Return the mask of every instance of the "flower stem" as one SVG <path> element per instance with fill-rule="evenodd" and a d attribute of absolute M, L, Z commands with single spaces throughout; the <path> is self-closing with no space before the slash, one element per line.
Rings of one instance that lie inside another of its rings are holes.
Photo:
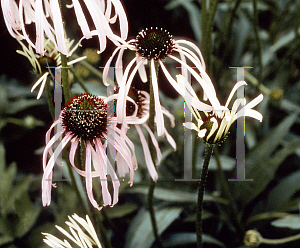
<path fill-rule="evenodd" d="M 196 226 L 197 242 L 197 246 L 198 248 L 202 248 L 203 243 L 202 240 L 202 220 L 203 200 L 206 182 L 206 178 L 208 173 L 208 168 L 211 156 L 213 152 L 213 149 L 215 145 L 213 144 L 206 143 L 205 155 L 204 158 L 203 167 L 202 169 L 201 178 L 199 182 L 198 195 L 197 207 L 196 212 Z"/>
<path fill-rule="evenodd" d="M 46 82 L 45 86 L 47 101 L 48 107 L 53 120 L 55 120 L 55 107 L 53 103 L 53 97 L 51 91 L 50 83 L 50 79 L 48 76 Z"/>
<path fill-rule="evenodd" d="M 61 58 L 61 66 L 62 66 L 61 71 L 61 75 L 63 90 L 64 98 L 66 103 L 71 97 L 70 87 L 68 77 L 68 68 L 69 70 L 67 63 L 67 59 L 66 55 L 62 54 L 60 54 Z"/>
<path fill-rule="evenodd" d="M 154 191 L 156 184 L 156 183 L 151 177 L 149 185 L 148 198 L 148 208 L 150 215 L 151 222 L 154 235 L 155 236 L 158 247 L 163 247 L 161 239 L 158 233 L 157 225 L 155 216 L 155 212 L 153 206 L 153 197 Z M 152 79 L 150 75 L 150 100 L 149 114 L 148 125 L 151 131 L 154 132 L 154 123 L 155 111 L 154 94 L 153 90 Z M 153 162 L 155 158 L 155 149 L 151 141 L 150 135 L 149 134 L 148 143 L 150 152 Z M 159 65 L 157 61 L 155 61 L 155 70 L 157 76 L 158 74 L 158 65 Z"/>
<path fill-rule="evenodd" d="M 257 45 L 256 51 L 256 55 L 258 59 L 259 68 L 258 75 L 258 81 L 260 85 L 262 81 L 262 75 L 263 67 L 262 60 L 261 47 L 261 43 L 259 35 L 259 29 L 258 18 L 257 1 L 255 0 L 253 0 L 253 26 L 254 30 L 255 38 Z"/>

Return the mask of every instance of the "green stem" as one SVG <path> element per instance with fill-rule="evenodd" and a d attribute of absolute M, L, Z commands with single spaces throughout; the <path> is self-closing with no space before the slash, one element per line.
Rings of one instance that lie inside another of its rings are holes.
<path fill-rule="evenodd" d="M 205 61 L 207 62 L 207 48 L 206 50 L 207 42 L 206 40 L 207 36 L 206 31 L 208 19 L 207 21 L 207 13 L 206 0 L 201 0 L 201 27 L 202 33 L 201 44 L 204 60 Z"/>
<path fill-rule="evenodd" d="M 262 62 L 261 47 L 261 43 L 259 35 L 259 30 L 258 17 L 257 4 L 257 0 L 253 0 L 253 24 L 255 36 L 256 41 L 257 45 L 257 53 L 259 68 L 258 77 L 258 81 L 260 85 L 262 81 L 262 76 L 263 66 Z"/>
<path fill-rule="evenodd" d="M 55 119 L 55 107 L 53 101 L 53 96 L 51 92 L 50 81 L 50 77 L 47 77 L 47 80 L 45 86 L 47 101 L 49 109 L 49 111 L 51 115 L 53 120 Z"/>
<path fill-rule="evenodd" d="M 199 140 L 200 142 L 200 140 L 197 135 L 193 135 L 193 137 L 192 135 L 193 139 L 192 156 L 192 177 L 197 178 L 198 172 L 196 164 L 197 166 L 197 159 L 198 147 L 200 143 Z"/>
<path fill-rule="evenodd" d="M 148 208 L 150 215 L 151 222 L 154 235 L 155 236 L 158 247 L 163 247 L 161 239 L 158 233 L 158 230 L 155 216 L 155 212 L 153 206 L 153 199 L 154 191 L 156 184 L 151 177 L 150 181 L 148 195 Z M 148 125 L 151 131 L 154 132 L 155 125 L 154 124 L 155 110 L 154 95 L 152 81 L 151 75 L 150 77 L 150 99 L 149 114 Z M 155 159 L 155 149 L 151 141 L 151 139 L 150 134 L 148 138 L 148 143 L 151 156 L 153 162 Z M 158 74 L 158 65 L 159 67 L 158 61 L 155 61 L 155 72 L 157 76 Z M 149 74 L 152 75 L 151 73 Z"/>
<path fill-rule="evenodd" d="M 203 244 L 202 237 L 202 218 L 203 202 L 205 187 L 206 183 L 206 179 L 208 172 L 208 168 L 211 156 L 213 152 L 213 149 L 215 145 L 213 144 L 206 143 L 205 153 L 203 165 L 202 169 L 201 178 L 199 182 L 198 195 L 197 207 L 196 212 L 196 226 L 197 242 L 197 246 L 198 248 L 202 248 Z"/>
<path fill-rule="evenodd" d="M 218 52 L 222 52 L 223 55 L 221 61 L 221 63 L 222 67 L 225 63 L 225 59 L 227 58 L 228 54 L 230 51 L 230 45 L 227 45 L 227 44 L 230 39 L 230 35 L 231 37 L 233 23 L 234 19 L 236 16 L 236 12 L 242 0 L 236 0 L 234 7 L 231 9 L 229 8 L 227 13 L 228 13 L 225 18 L 227 24 L 227 20 L 229 19 L 229 24 L 226 26 L 226 30 L 223 32 L 225 33 L 223 37 L 224 38 L 222 42 L 224 44 L 225 51 L 220 51 Z M 223 46 L 221 46 L 222 48 L 223 50 Z M 226 63 L 226 67 L 228 66 Z"/>
<path fill-rule="evenodd" d="M 90 93 L 86 86 L 85 85 L 83 80 L 82 79 L 75 70 L 71 67 L 69 69 L 74 76 L 77 81 L 81 87 L 84 91 L 86 93 Z"/>
<path fill-rule="evenodd" d="M 212 46 L 212 37 L 213 25 L 216 12 L 218 3 L 218 0 L 211 0 L 209 8 L 209 14 L 207 26 L 206 31 L 206 38 L 204 41 L 206 44 L 206 57 L 207 71 L 210 72 L 212 60 L 211 59 L 212 50 L 211 52 Z"/>
<path fill-rule="evenodd" d="M 61 58 L 61 64 L 62 68 L 61 69 L 61 75 L 63 90 L 64 98 L 66 103 L 71 97 L 70 87 L 68 77 L 68 72 L 69 68 L 67 64 L 67 59 L 66 55 L 60 54 Z"/>

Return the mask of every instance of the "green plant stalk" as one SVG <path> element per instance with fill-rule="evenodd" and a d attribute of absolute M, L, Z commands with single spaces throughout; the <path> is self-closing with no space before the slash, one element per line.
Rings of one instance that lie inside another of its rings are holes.
<path fill-rule="evenodd" d="M 258 17 L 257 4 L 257 0 L 253 0 L 253 26 L 255 35 L 255 39 L 257 44 L 257 52 L 259 68 L 258 77 L 258 81 L 260 85 L 262 81 L 263 64 L 262 63 L 261 44 L 261 43 L 259 35 Z"/>
<path fill-rule="evenodd" d="M 71 67 L 69 69 L 79 84 L 84 91 L 84 92 L 89 94 L 90 93 L 86 86 L 84 85 L 84 81 L 82 79 L 75 70 Z"/>
<path fill-rule="evenodd" d="M 226 17 L 225 16 L 225 20 L 228 20 L 228 18 L 229 18 L 229 24 L 226 26 L 226 30 L 224 30 L 225 35 L 224 36 L 223 35 L 224 39 L 222 42 L 225 44 L 227 43 L 231 35 L 232 29 L 233 21 L 236 16 L 236 12 L 239 6 L 242 1 L 243 0 L 236 0 L 235 4 L 232 10 L 230 8 L 227 13 L 228 13 L 227 16 L 229 15 L 230 17 Z M 224 64 L 224 62 L 228 54 L 230 46 L 228 45 L 226 46 L 225 47 L 225 51 L 223 51 L 223 55 L 221 61 L 223 62 L 220 64 Z"/>
<path fill-rule="evenodd" d="M 202 42 L 201 46 L 203 54 L 204 60 L 205 61 L 207 62 L 208 61 L 207 54 L 207 44 L 206 40 L 207 36 L 207 31 L 206 31 L 208 19 L 207 21 L 207 11 L 206 0 L 201 0 L 201 29 L 202 31 L 201 44 Z"/>
<path fill-rule="evenodd" d="M 194 135 L 192 136 L 193 140 L 192 155 L 192 177 L 195 177 L 195 175 L 198 175 L 197 166 L 196 167 L 197 161 L 197 154 L 200 141 L 200 139 L 198 139 L 198 135 Z"/>
<path fill-rule="evenodd" d="M 158 233 L 157 222 L 156 224 L 155 212 L 153 206 L 153 197 L 156 184 L 156 182 L 154 182 L 151 177 L 150 180 L 148 194 L 148 208 L 150 215 L 151 222 L 154 235 L 155 236 L 158 247 L 163 247 L 161 239 Z M 150 71 L 150 101 L 149 114 L 148 125 L 151 131 L 154 132 L 155 125 L 154 121 L 155 115 L 155 109 L 154 96 L 151 73 Z M 152 143 L 150 135 L 149 134 L 148 140 L 148 144 L 152 160 L 154 161 L 155 159 L 155 149 Z M 158 61 L 155 61 L 155 72 L 157 76 L 158 74 L 158 65 L 159 67 Z"/>
<path fill-rule="evenodd" d="M 206 182 L 206 178 L 208 173 L 208 168 L 211 156 L 212 156 L 213 151 L 215 144 L 211 144 L 207 143 L 206 144 L 204 159 L 201 176 L 201 178 L 199 182 L 198 192 L 198 196 L 196 214 L 196 228 L 197 242 L 197 246 L 198 248 L 202 248 L 203 244 L 202 237 L 202 219 L 203 201 L 205 189 Z"/>
<path fill-rule="evenodd" d="M 65 100 L 66 103 L 71 97 L 70 87 L 68 77 L 68 72 L 69 68 L 67 64 L 67 59 L 66 55 L 60 54 L 61 58 L 61 67 L 62 65 L 61 71 L 61 75 L 63 91 L 64 96 Z"/>
<path fill-rule="evenodd" d="M 47 101 L 48 106 L 49 110 L 50 113 L 53 120 L 55 119 L 55 107 L 53 103 L 53 97 L 51 93 L 50 80 L 50 79 L 48 76 L 46 82 L 45 86 Z"/>
<path fill-rule="evenodd" d="M 237 9 L 242 1 L 243 0 L 236 0 L 235 4 L 233 9 L 228 11 L 227 13 L 229 13 L 230 17 L 229 23 L 227 27 L 225 36 L 224 36 L 225 38 L 225 42 L 228 39 L 231 34 L 234 17 L 236 16 L 236 13 Z"/>
<path fill-rule="evenodd" d="M 207 71 L 210 72 L 212 60 L 211 58 L 212 50 L 211 52 L 212 46 L 212 37 L 213 25 L 216 12 L 218 3 L 218 0 L 211 0 L 209 8 L 209 15 L 206 30 L 206 34 L 204 42 L 206 43 L 206 57 Z"/>

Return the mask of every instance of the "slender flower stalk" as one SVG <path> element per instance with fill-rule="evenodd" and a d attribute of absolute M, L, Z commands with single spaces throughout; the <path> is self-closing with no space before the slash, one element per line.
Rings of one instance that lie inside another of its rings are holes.
<path fill-rule="evenodd" d="M 195 77 L 208 94 L 209 101 L 217 103 L 215 90 L 209 78 L 205 72 L 205 64 L 203 60 L 202 55 L 198 47 L 190 41 L 184 40 L 174 40 L 167 30 L 156 28 L 144 29 L 133 39 L 123 43 L 117 47 L 108 61 L 105 66 L 103 76 L 103 81 L 107 84 L 106 80 L 109 68 L 115 56 L 118 54 L 115 65 L 116 71 L 116 78 L 120 91 L 120 98 L 117 100 L 122 103 L 118 105 L 117 109 L 118 123 L 126 122 L 125 118 L 125 103 L 131 84 L 136 73 L 139 72 L 142 82 L 147 82 L 148 78 L 146 73 L 145 66 L 149 60 L 150 66 L 151 78 L 154 96 L 155 108 L 155 120 L 157 128 L 157 134 L 161 137 L 164 133 L 164 120 L 161 106 L 159 98 L 159 94 L 157 78 L 155 66 L 155 61 L 159 65 L 167 79 L 173 87 L 180 95 L 184 96 L 185 92 L 177 82 L 173 78 L 168 71 L 164 64 L 164 59 L 169 58 L 176 62 L 181 68 L 182 75 L 188 77 L 188 72 L 195 76 Z M 135 51 L 136 55 L 129 63 L 123 72 L 122 68 L 123 64 L 122 60 L 125 50 Z M 209 105 L 202 103 L 200 106 L 202 110 L 207 111 L 213 110 Z M 202 80 L 202 75 L 207 78 Z M 173 54 L 179 54 L 179 58 Z"/>
<path fill-rule="evenodd" d="M 206 143 L 205 155 L 204 158 L 201 175 L 201 178 L 199 182 L 198 191 L 197 207 L 196 212 L 196 228 L 197 242 L 197 246 L 198 248 L 202 248 L 203 241 L 202 240 L 202 233 L 203 235 L 202 226 L 202 219 L 203 201 L 206 184 L 206 178 L 207 178 L 209 162 L 212 155 L 215 144 L 212 144 Z"/>
<path fill-rule="evenodd" d="M 118 195 L 120 183 L 112 165 L 106 154 L 106 143 L 114 148 L 117 152 L 116 158 L 118 167 L 128 167 L 130 171 L 130 177 L 129 184 L 133 184 L 134 171 L 137 167 L 133 144 L 122 130 L 116 127 L 116 123 L 107 116 L 107 104 L 106 100 L 90 94 L 82 94 L 71 99 L 66 104 L 60 115 L 60 119 L 54 122 L 46 134 L 46 146 L 43 155 L 43 167 L 44 171 L 42 181 L 42 199 L 44 207 L 50 205 L 51 199 L 51 192 L 52 186 L 56 186 L 52 182 L 53 169 L 59 155 L 69 142 L 71 146 L 69 154 L 69 159 L 72 166 L 79 174 L 85 178 L 87 195 L 93 207 L 99 210 L 101 210 L 93 195 L 93 189 L 92 178 L 99 178 L 102 189 L 103 205 L 105 206 L 109 205 L 114 206 L 118 201 Z M 85 154 L 85 170 L 79 169 L 75 164 L 75 156 L 79 143 L 83 143 L 86 147 Z M 52 138 L 50 138 L 52 130 L 56 126 L 61 126 L 61 132 L 57 132 Z M 108 187 L 111 181 L 114 192 L 111 197 Z M 61 138 L 63 139 L 53 152 L 54 143 Z M 106 176 L 110 174 L 111 180 Z M 50 154 L 50 159 L 48 160 L 48 154 Z"/>
<path fill-rule="evenodd" d="M 221 106 L 218 100 L 214 102 L 211 102 L 212 106 L 212 112 L 205 112 L 200 108 L 198 108 L 202 103 L 197 96 L 190 84 L 183 75 L 178 75 L 177 78 L 178 83 L 185 92 L 185 94 L 190 96 L 192 98 L 191 105 L 187 105 L 193 114 L 196 124 L 192 122 L 187 122 L 183 124 L 186 128 L 196 130 L 199 138 L 201 138 L 206 144 L 206 148 L 200 182 L 199 183 L 196 216 L 196 224 L 197 244 L 198 248 L 202 248 L 202 218 L 203 200 L 208 169 L 209 162 L 215 145 L 223 142 L 227 135 L 230 127 L 234 122 L 238 118 L 247 116 L 262 121 L 262 116 L 258 111 L 251 109 L 263 100 L 263 95 L 261 94 L 246 105 L 240 108 L 241 100 L 238 99 L 234 101 L 231 109 L 228 108 L 234 94 L 238 88 L 244 85 L 248 85 L 243 81 L 237 82 L 230 93 L 225 105 Z M 202 80 L 210 77 L 202 75 Z M 212 92 L 205 92 L 209 95 Z"/>
<path fill-rule="evenodd" d="M 85 248 L 83 247 L 90 248 L 103 248 L 97 236 L 96 232 L 92 223 L 88 215 L 86 215 L 86 219 L 80 217 L 76 214 L 71 215 L 73 216 L 68 216 L 69 220 L 66 223 L 70 230 L 70 233 L 61 227 L 56 225 L 55 227 L 68 239 L 60 239 L 52 234 L 46 233 L 41 233 L 46 236 L 43 240 L 47 245 L 53 248 L 72 248 L 76 247 Z"/>

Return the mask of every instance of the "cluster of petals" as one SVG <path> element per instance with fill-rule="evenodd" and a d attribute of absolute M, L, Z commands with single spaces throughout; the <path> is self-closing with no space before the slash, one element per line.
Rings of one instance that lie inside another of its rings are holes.
<path fill-rule="evenodd" d="M 43 169 L 44 171 L 42 181 L 42 198 L 43 206 L 47 206 L 50 205 L 51 199 L 51 191 L 53 186 L 56 186 L 52 182 L 53 170 L 56 163 L 59 164 L 59 155 L 69 142 L 71 145 L 69 155 L 69 159 L 71 164 L 78 174 L 86 178 L 86 189 L 89 200 L 94 207 L 99 210 L 101 209 L 94 198 L 93 193 L 92 178 L 99 178 L 102 191 L 103 203 L 104 207 L 108 205 L 113 206 L 118 202 L 118 195 L 120 183 L 113 166 L 108 158 L 107 153 L 107 148 L 114 148 L 112 149 L 108 149 L 111 152 L 115 151 L 118 153 L 115 157 L 119 171 L 124 172 L 128 168 L 130 175 L 129 182 L 131 186 L 133 183 L 134 170 L 137 168 L 137 164 L 133 144 L 123 131 L 118 128 L 116 122 L 112 121 L 107 125 L 107 133 L 102 134 L 106 142 L 105 142 L 99 137 L 86 141 L 85 170 L 79 169 L 75 164 L 75 156 L 78 146 L 81 141 L 79 137 L 75 137 L 71 132 L 67 132 L 65 128 L 61 126 L 62 122 L 61 118 L 54 122 L 46 134 L 46 146 L 43 155 Z M 108 181 L 111 181 L 113 186 L 113 196 L 111 196 L 108 187 Z M 55 135 L 51 137 L 51 133 L 56 126 L 62 129 L 55 134 Z M 54 150 L 53 148 L 58 140 L 60 142 Z M 112 178 L 106 178 L 108 174 Z M 50 158 L 48 161 L 48 156 L 50 153 Z M 124 176 L 124 173 L 118 176 Z"/>
<path fill-rule="evenodd" d="M 65 41 L 66 39 L 64 29 L 64 25 L 69 23 L 67 17 L 62 17 L 59 0 L 1 0 L 1 5 L 4 18 L 9 33 L 15 38 L 19 40 L 25 39 L 36 51 L 36 53 L 43 55 L 45 51 L 44 42 L 44 38 L 50 39 L 53 43 L 58 51 L 65 55 L 69 55 Z M 67 6 L 74 9 L 78 24 L 83 34 L 83 38 L 89 39 L 93 36 L 98 36 L 100 44 L 99 52 L 103 52 L 106 47 L 106 39 L 108 38 L 117 44 L 119 37 L 114 34 L 110 25 L 119 20 L 121 37 L 126 40 L 128 32 L 128 21 L 123 7 L 119 0 L 110 0 L 106 1 L 102 0 L 72 0 L 72 4 Z M 35 28 L 35 34 L 32 38 L 27 29 L 30 24 L 34 24 Z M 82 6 L 83 4 L 89 13 L 84 13 Z M 91 30 L 90 25 L 95 26 L 95 30 Z M 87 22 L 92 18 L 93 24 Z"/>
<path fill-rule="evenodd" d="M 122 125 L 122 129 L 126 133 L 130 125 L 134 126 L 139 136 L 142 146 L 147 167 L 150 175 L 153 180 L 157 182 L 158 176 L 157 171 L 152 159 L 149 147 L 145 137 L 141 128 L 141 126 L 145 128 L 146 131 L 149 135 L 151 139 L 152 143 L 155 148 L 157 157 L 156 161 L 156 165 L 159 165 L 162 158 L 162 156 L 157 139 L 147 124 L 149 118 L 150 100 L 150 96 L 148 92 L 139 90 L 141 91 L 138 92 L 144 96 L 142 103 L 143 107 L 142 108 L 143 110 L 140 117 L 137 111 L 138 107 L 134 100 L 127 96 L 127 101 L 128 101 L 135 105 L 135 109 L 134 113 L 130 116 L 125 116 L 125 121 Z M 176 143 L 172 137 L 167 131 L 164 127 L 164 133 L 167 140 L 174 150 L 176 150 Z M 171 123 L 171 127 L 175 127 L 175 119 L 173 115 L 168 111 L 162 107 L 162 111 L 165 116 L 168 117 Z M 115 99 L 117 99 L 117 107 L 120 95 L 116 94 L 108 97 L 108 101 Z"/>
<path fill-rule="evenodd" d="M 137 49 L 135 45 L 136 40 L 132 39 L 127 42 L 124 42 L 116 48 L 112 55 L 107 62 L 104 69 L 103 80 L 106 85 L 109 68 L 116 54 L 117 56 L 115 64 L 116 80 L 120 88 L 118 101 L 122 103 L 117 106 L 117 112 L 118 122 L 121 123 L 125 121 L 125 101 L 132 82 L 137 72 L 139 72 L 140 77 L 143 82 L 147 82 L 148 78 L 146 73 L 145 66 L 148 61 L 148 57 L 143 57 L 137 53 Z M 205 70 L 205 64 L 200 50 L 196 45 L 189 41 L 185 40 L 173 40 L 172 52 L 166 55 L 166 57 L 170 58 L 176 62 L 181 69 L 181 74 L 187 78 L 189 73 L 193 75 L 200 83 L 204 82 L 199 79 Z M 166 67 L 165 67 L 163 59 L 159 59 L 155 60 L 154 58 L 150 60 L 151 78 L 153 87 L 155 106 L 157 133 L 161 137 L 164 133 L 164 122 L 163 113 L 159 97 L 158 83 L 155 68 L 155 63 L 159 63 L 159 65 L 167 79 L 173 87 L 180 95 L 184 96 L 184 90 L 171 75 Z M 125 50 L 135 51 L 136 55 L 128 64 L 123 71 L 123 61 L 122 61 Z M 212 93 L 207 96 L 216 95 L 213 85 L 210 80 L 205 80 L 203 85 L 201 85 L 205 92 Z M 203 103 L 200 107 L 204 110 L 210 111 L 212 107 Z M 216 96 L 209 100 L 212 102 L 216 102 Z M 178 57 L 174 56 L 175 51 L 180 56 Z"/>
<path fill-rule="evenodd" d="M 70 230 L 70 232 L 66 231 L 66 230 L 59 226 L 55 226 L 67 239 L 62 240 L 51 234 L 47 233 L 42 233 L 45 237 L 43 240 L 47 245 L 53 248 L 70 248 L 74 247 L 73 243 L 78 247 L 83 247 L 90 248 L 94 247 L 103 248 L 99 240 L 93 225 L 87 214 L 85 219 L 80 217 L 76 214 L 71 215 L 73 216 L 68 216 L 69 220 L 66 223 Z"/>
<path fill-rule="evenodd" d="M 54 60 L 56 64 L 57 68 L 61 68 L 61 56 L 56 48 L 54 43 L 49 39 L 45 39 L 44 44 L 45 51 L 43 56 L 35 53 L 33 49 L 30 45 L 25 46 L 22 41 L 18 41 L 22 48 L 22 50 L 17 50 L 17 54 L 18 53 L 26 57 L 29 61 L 37 74 L 40 75 L 38 80 L 34 84 L 31 89 L 32 93 L 40 84 L 40 88 L 37 97 L 38 100 L 41 96 L 45 87 L 46 82 L 48 76 L 51 76 L 54 82 L 54 75 L 51 75 L 51 68 L 42 68 L 39 61 L 43 57 L 46 59 Z M 67 40 L 65 41 L 68 52 L 71 56 L 78 47 L 79 43 L 78 43 L 73 46 L 75 40 Z M 69 66 L 87 58 L 84 56 L 67 62 L 68 67 Z"/>
<path fill-rule="evenodd" d="M 185 91 L 185 96 L 189 95 L 190 97 L 185 99 L 190 102 L 187 105 L 195 118 L 196 124 L 192 122 L 187 122 L 183 124 L 186 128 L 192 129 L 197 131 L 200 138 L 204 139 L 205 142 L 208 142 L 211 137 L 214 137 L 211 143 L 217 143 L 225 137 L 228 132 L 230 127 L 238 118 L 247 116 L 262 121 L 263 117 L 260 113 L 252 108 L 259 104 L 263 99 L 263 95 L 261 94 L 247 104 L 245 104 L 245 99 L 236 99 L 233 104 L 231 108 L 228 108 L 231 101 L 236 91 L 242 86 L 247 85 L 246 81 L 240 81 L 236 83 L 230 93 L 225 105 L 221 106 L 218 101 L 217 101 L 211 105 L 211 111 L 206 111 L 198 107 L 203 104 L 199 99 L 190 84 L 183 75 L 177 75 L 177 80 L 183 91 Z M 209 131 L 203 124 L 205 124 L 198 111 L 203 111 L 206 116 L 212 117 L 209 119 L 212 124 L 212 126 Z M 211 100 L 214 96 L 209 97 L 210 92 L 206 92 L 207 95 Z"/>

